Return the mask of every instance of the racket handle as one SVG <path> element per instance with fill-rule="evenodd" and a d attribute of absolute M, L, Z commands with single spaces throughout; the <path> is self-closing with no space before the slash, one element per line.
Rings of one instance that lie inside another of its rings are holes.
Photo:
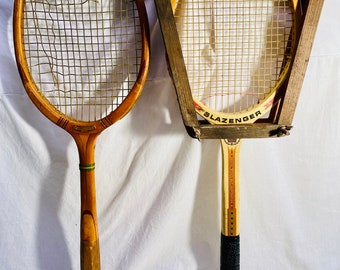
<path fill-rule="evenodd" d="M 239 235 L 237 236 L 226 236 L 222 234 L 221 235 L 221 243 L 220 264 L 220 270 L 239 270 L 240 268 L 240 239 Z"/>
<path fill-rule="evenodd" d="M 90 210 L 84 210 L 81 217 L 81 235 L 80 248 L 81 266 L 81 270 L 100 270 L 100 256 L 99 239 L 98 237 L 96 215 L 95 211 L 91 212 Z"/>
<path fill-rule="evenodd" d="M 97 225 L 97 219 L 95 201 L 94 175 L 94 170 L 88 171 L 81 171 L 82 179 L 82 204 L 81 225 L 80 234 L 81 242 L 80 240 L 81 258 L 81 270 L 100 270 L 100 253 L 98 232 Z"/>
<path fill-rule="evenodd" d="M 97 240 L 96 242 L 92 243 L 84 241 L 81 241 L 81 269 L 84 270 L 99 270 L 100 268 L 100 260 L 99 245 L 99 241 Z"/>

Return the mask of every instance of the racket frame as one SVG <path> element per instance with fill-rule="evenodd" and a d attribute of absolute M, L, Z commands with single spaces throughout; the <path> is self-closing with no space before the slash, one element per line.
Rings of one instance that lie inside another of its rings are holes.
<path fill-rule="evenodd" d="M 100 133 L 111 125 L 125 116 L 132 108 L 140 95 L 146 80 L 149 68 L 150 50 L 149 26 L 147 16 L 145 4 L 143 0 L 135 0 L 139 15 L 140 22 L 142 50 L 139 73 L 135 83 L 122 103 L 114 110 L 106 116 L 98 120 L 89 122 L 76 120 L 62 113 L 53 106 L 43 95 L 34 81 L 29 71 L 28 65 L 26 60 L 24 42 L 22 33 L 24 20 L 23 10 L 26 0 L 17 0 L 14 2 L 13 25 L 14 44 L 18 70 L 27 93 L 29 97 L 38 109 L 51 121 L 65 130 L 72 136 L 76 143 L 79 155 L 79 161 L 81 192 L 80 258 L 81 268 L 83 270 L 91 269 L 92 270 L 100 270 L 100 257 L 98 227 L 96 203 L 95 174 L 95 146 L 96 140 Z"/>
<path fill-rule="evenodd" d="M 292 122 L 313 42 L 319 17 L 322 7 L 323 1 L 313 0 L 293 0 L 293 4 L 296 11 L 295 41 L 291 63 L 286 75 L 286 79 L 270 97 L 263 102 L 265 112 L 268 107 L 272 107 L 268 118 L 251 121 L 245 124 L 235 124 L 231 123 L 225 124 L 217 123 L 213 118 L 208 121 L 209 116 L 205 116 L 206 120 L 198 120 L 198 114 L 204 114 L 205 108 L 197 104 L 192 96 L 187 73 L 173 11 L 175 0 L 155 0 L 156 8 L 166 50 L 169 70 L 177 95 L 183 122 L 188 134 L 193 138 L 202 139 L 220 139 L 222 149 L 223 165 L 222 188 L 222 205 L 221 246 L 220 263 L 221 269 L 240 269 L 239 209 L 239 156 L 240 140 L 246 138 L 263 138 L 288 135 L 291 128 Z M 274 107 L 267 103 L 273 101 Z"/>

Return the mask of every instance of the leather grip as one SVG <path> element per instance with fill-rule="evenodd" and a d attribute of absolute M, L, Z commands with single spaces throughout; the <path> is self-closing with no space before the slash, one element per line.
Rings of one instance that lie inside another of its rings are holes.
<path fill-rule="evenodd" d="M 223 270 L 239 270 L 240 268 L 240 239 L 239 235 L 237 236 L 226 236 L 222 234 L 221 233 L 221 238 L 220 269 Z"/>

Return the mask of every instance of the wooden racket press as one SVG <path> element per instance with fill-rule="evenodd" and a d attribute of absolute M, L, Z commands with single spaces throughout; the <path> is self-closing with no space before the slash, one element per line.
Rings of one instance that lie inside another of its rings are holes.
<path fill-rule="evenodd" d="M 317 26 L 322 8 L 323 0 L 306 0 L 300 1 L 302 12 L 301 18 L 303 27 L 298 32 L 298 47 L 293 62 L 289 77 L 287 81 L 283 86 L 285 91 L 277 91 L 280 93 L 275 98 L 275 104 L 271 110 L 268 118 L 260 119 L 254 123 L 250 124 L 237 124 L 213 125 L 204 120 L 199 120 L 198 116 L 195 110 L 194 103 L 191 93 L 189 83 L 186 74 L 186 69 L 181 51 L 181 47 L 172 10 L 170 1 L 159 0 L 155 0 L 161 30 L 168 57 L 168 63 L 170 67 L 184 125 L 189 135 L 194 138 L 201 139 L 232 139 L 255 138 L 280 137 L 287 135 L 292 128 L 292 122 L 303 82 L 309 59 Z"/>

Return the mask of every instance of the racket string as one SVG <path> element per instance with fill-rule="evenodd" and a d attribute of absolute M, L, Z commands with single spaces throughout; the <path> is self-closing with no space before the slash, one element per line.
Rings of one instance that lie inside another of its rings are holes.
<path fill-rule="evenodd" d="M 82 121 L 92 121 L 100 119 L 118 107 L 128 94 L 135 82 L 138 75 L 141 62 L 142 45 L 138 13 L 134 1 L 89 0 L 85 1 L 57 1 L 27 0 L 24 9 L 24 37 L 27 60 L 29 68 L 34 80 L 41 92 L 58 110 L 72 118 Z"/>
<path fill-rule="evenodd" d="M 263 1 L 228 1 L 216 0 L 212 1 L 192 0 L 178 0 L 175 16 L 181 41 L 182 49 L 189 77 L 190 84 L 194 97 L 212 110 L 229 113 L 237 113 L 255 105 L 272 91 L 277 86 L 286 63 L 287 53 L 291 51 L 287 47 L 292 26 L 291 4 L 288 0 Z"/>

